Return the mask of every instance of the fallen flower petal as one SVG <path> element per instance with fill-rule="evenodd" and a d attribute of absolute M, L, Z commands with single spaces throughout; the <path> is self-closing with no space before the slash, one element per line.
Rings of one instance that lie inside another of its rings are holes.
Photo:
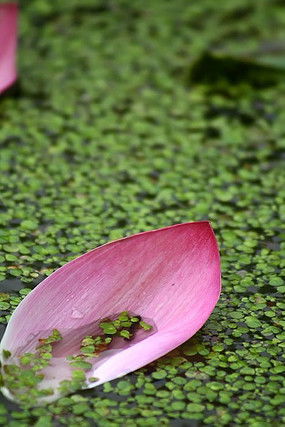
<path fill-rule="evenodd" d="M 118 313 L 128 311 L 133 316 L 141 316 L 141 328 L 134 340 L 126 343 L 123 339 L 92 361 L 92 369 L 88 372 L 86 388 L 90 388 L 124 375 L 141 367 L 164 355 L 187 340 L 199 330 L 208 318 L 217 303 L 221 288 L 219 252 L 213 230 L 207 221 L 179 224 L 156 230 L 141 233 L 105 244 L 73 260 L 57 270 L 35 288 L 21 303 L 12 315 L 0 346 L 1 356 L 4 349 L 15 356 L 34 350 L 38 342 L 55 330 L 59 330 L 63 340 L 54 344 L 53 358 L 50 366 L 43 370 L 45 377 L 42 387 L 55 389 L 61 381 L 71 378 L 71 369 L 65 357 L 78 353 L 82 339 L 91 335 L 99 335 L 99 325 L 111 333 L 113 327 L 101 321 L 107 318 L 115 319 Z M 58 392 L 44 399 L 50 401 L 59 397 Z M 14 398 L 4 386 L 3 391 L 8 397 Z"/>
<path fill-rule="evenodd" d="M 16 3 L 5 3 L 0 5 L 0 93 L 7 89 L 11 85 L 13 84 L 17 77 L 16 72 L 16 55 L 17 33 L 17 22 L 18 8 Z"/>

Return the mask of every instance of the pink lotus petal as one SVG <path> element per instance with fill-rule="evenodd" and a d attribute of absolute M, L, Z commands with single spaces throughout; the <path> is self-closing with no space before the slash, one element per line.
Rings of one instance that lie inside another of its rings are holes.
<path fill-rule="evenodd" d="M 34 348 L 37 338 L 45 336 L 55 327 L 63 334 L 64 340 L 55 347 L 55 360 L 47 375 L 47 382 L 55 386 L 59 381 L 68 376 L 63 367 L 65 361 L 64 357 L 78 350 L 80 341 L 84 336 L 94 333 L 98 327 L 98 319 L 113 316 L 125 310 L 135 313 L 150 321 L 155 325 L 154 332 L 141 339 L 136 339 L 134 344 L 106 351 L 94 362 L 93 371 L 87 374 L 99 378 L 98 382 L 89 384 L 90 388 L 124 375 L 141 367 L 164 355 L 187 340 L 199 330 L 208 318 L 217 303 L 221 289 L 219 253 L 213 230 L 207 221 L 175 225 L 157 230 L 141 233 L 103 245 L 68 263 L 53 273 L 33 290 L 16 309 L 9 323 L 0 348 L 10 350 L 12 354 L 22 353 Z"/>
<path fill-rule="evenodd" d="M 17 33 L 17 21 L 18 9 L 16 3 L 5 3 L 0 5 L 0 93 L 6 89 L 13 84 L 17 77 L 16 72 L 16 55 Z"/>

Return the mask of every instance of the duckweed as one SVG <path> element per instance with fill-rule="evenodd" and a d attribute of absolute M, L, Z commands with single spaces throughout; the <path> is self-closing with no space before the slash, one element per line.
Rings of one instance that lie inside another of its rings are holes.
<path fill-rule="evenodd" d="M 282 68 L 282 55 L 280 41 L 284 40 L 283 6 L 279 0 L 262 0 L 249 4 L 245 0 L 219 1 L 190 2 L 186 0 L 172 2 L 119 0 L 115 3 L 98 0 L 48 2 L 44 0 L 22 2 L 19 51 L 19 82 L 0 99 L 1 189 L 0 220 L 0 326 L 4 328 L 13 310 L 38 283 L 70 259 L 112 239 L 180 222 L 207 219 L 211 220 L 220 244 L 223 274 L 223 292 L 217 307 L 201 331 L 179 348 L 157 361 L 123 378 L 87 391 L 78 392 L 45 407 L 21 411 L 3 398 L 0 408 L 0 424 L 12 427 L 35 425 L 108 426 L 230 425 L 271 426 L 285 424 L 284 398 L 284 265 L 284 223 L 285 215 L 284 134 L 285 88 L 284 79 L 262 82 L 262 65 L 254 69 L 257 84 L 246 74 L 227 75 L 225 69 L 218 70 L 219 79 L 213 79 L 209 68 L 200 71 L 201 77 L 207 74 L 209 82 L 191 81 L 191 66 L 206 50 L 218 48 L 235 57 L 253 52 Z M 90 342 L 85 348 L 85 355 L 94 350 Z"/>
<path fill-rule="evenodd" d="M 38 345 L 36 345 L 34 352 L 26 353 L 22 355 L 13 355 L 9 350 L 3 350 L 2 355 L 4 362 L 2 366 L 2 372 L 0 375 L 0 385 L 6 388 L 22 408 L 26 409 L 41 404 L 45 397 L 53 395 L 56 389 L 43 389 L 42 382 L 45 378 L 45 368 L 49 367 L 52 362 L 53 354 L 53 346 L 58 342 L 64 340 L 61 334 L 57 329 L 53 329 L 51 333 L 48 337 L 38 339 Z M 71 368 L 70 379 L 62 380 L 59 384 L 58 390 L 61 395 L 72 393 L 85 387 L 87 383 L 86 372 L 91 370 L 93 365 L 91 361 L 107 349 L 112 343 L 114 339 L 123 337 L 126 341 L 133 338 L 140 327 L 146 331 L 152 329 L 151 324 L 147 329 L 135 320 L 135 324 L 129 322 L 131 330 L 125 330 L 125 322 L 132 317 L 126 310 L 112 320 L 108 319 L 98 324 L 102 331 L 101 335 L 95 336 L 87 336 L 82 339 L 80 345 L 79 353 L 75 355 L 67 355 L 66 360 Z M 126 381 L 120 381 L 117 386 L 122 389 L 122 394 L 128 394 L 131 385 Z M 92 377 L 87 381 L 91 383 L 98 381 L 98 378 Z M 128 332 L 128 336 L 121 335 L 121 331 Z M 140 316 L 136 316 L 135 319 L 140 319 Z M 111 328 L 116 329 L 114 333 Z M 111 337 L 107 336 L 111 333 Z"/>

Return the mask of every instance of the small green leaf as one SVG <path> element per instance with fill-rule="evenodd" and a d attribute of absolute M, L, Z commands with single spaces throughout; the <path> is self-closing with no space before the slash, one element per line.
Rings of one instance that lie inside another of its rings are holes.
<path fill-rule="evenodd" d="M 131 336 L 130 332 L 127 330 L 124 330 L 120 331 L 120 336 L 125 338 L 129 339 Z"/>
<path fill-rule="evenodd" d="M 2 352 L 4 360 L 5 359 L 6 360 L 11 356 L 11 352 L 7 350 L 3 350 Z"/>
<path fill-rule="evenodd" d="M 82 361 L 76 360 L 78 361 L 74 361 L 70 363 L 71 366 L 77 368 L 85 370 L 90 370 L 92 368 L 92 364 L 88 362 L 81 360 Z"/>
<path fill-rule="evenodd" d="M 103 332 L 106 334 L 116 334 L 117 330 L 115 326 L 110 322 L 101 322 L 99 325 L 102 330 L 103 328 Z"/>
<path fill-rule="evenodd" d="M 151 330 L 152 328 L 153 327 L 149 324 L 143 321 L 139 321 L 141 322 L 139 323 L 142 328 L 147 331 L 147 330 Z"/>

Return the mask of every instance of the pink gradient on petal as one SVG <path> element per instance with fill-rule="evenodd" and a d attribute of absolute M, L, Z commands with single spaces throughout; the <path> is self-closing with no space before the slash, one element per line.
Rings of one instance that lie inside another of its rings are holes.
<path fill-rule="evenodd" d="M 221 289 L 220 262 L 217 244 L 212 228 L 208 222 L 204 221 L 176 225 L 156 230 L 141 233 L 103 245 L 68 263 L 56 271 L 33 290 L 18 307 L 12 316 L 0 347 L 8 349 L 13 353 L 25 346 L 32 336 L 39 336 L 41 332 L 57 328 L 67 337 L 72 330 L 76 336 L 76 330 L 92 328 L 94 321 L 123 311 L 128 310 L 154 322 L 156 331 L 135 344 L 113 353 L 96 366 L 96 360 L 91 375 L 99 378 L 99 382 L 90 384 L 91 387 L 123 375 L 141 367 L 164 355 L 187 340 L 199 330 L 208 318 L 217 303 Z M 67 341 L 61 352 L 66 355 L 73 345 Z"/>
<path fill-rule="evenodd" d="M 0 93 L 7 89 L 11 85 L 13 84 L 17 77 L 16 70 L 16 58 L 17 36 L 17 22 L 18 8 L 16 3 L 5 3 L 0 5 Z"/>

